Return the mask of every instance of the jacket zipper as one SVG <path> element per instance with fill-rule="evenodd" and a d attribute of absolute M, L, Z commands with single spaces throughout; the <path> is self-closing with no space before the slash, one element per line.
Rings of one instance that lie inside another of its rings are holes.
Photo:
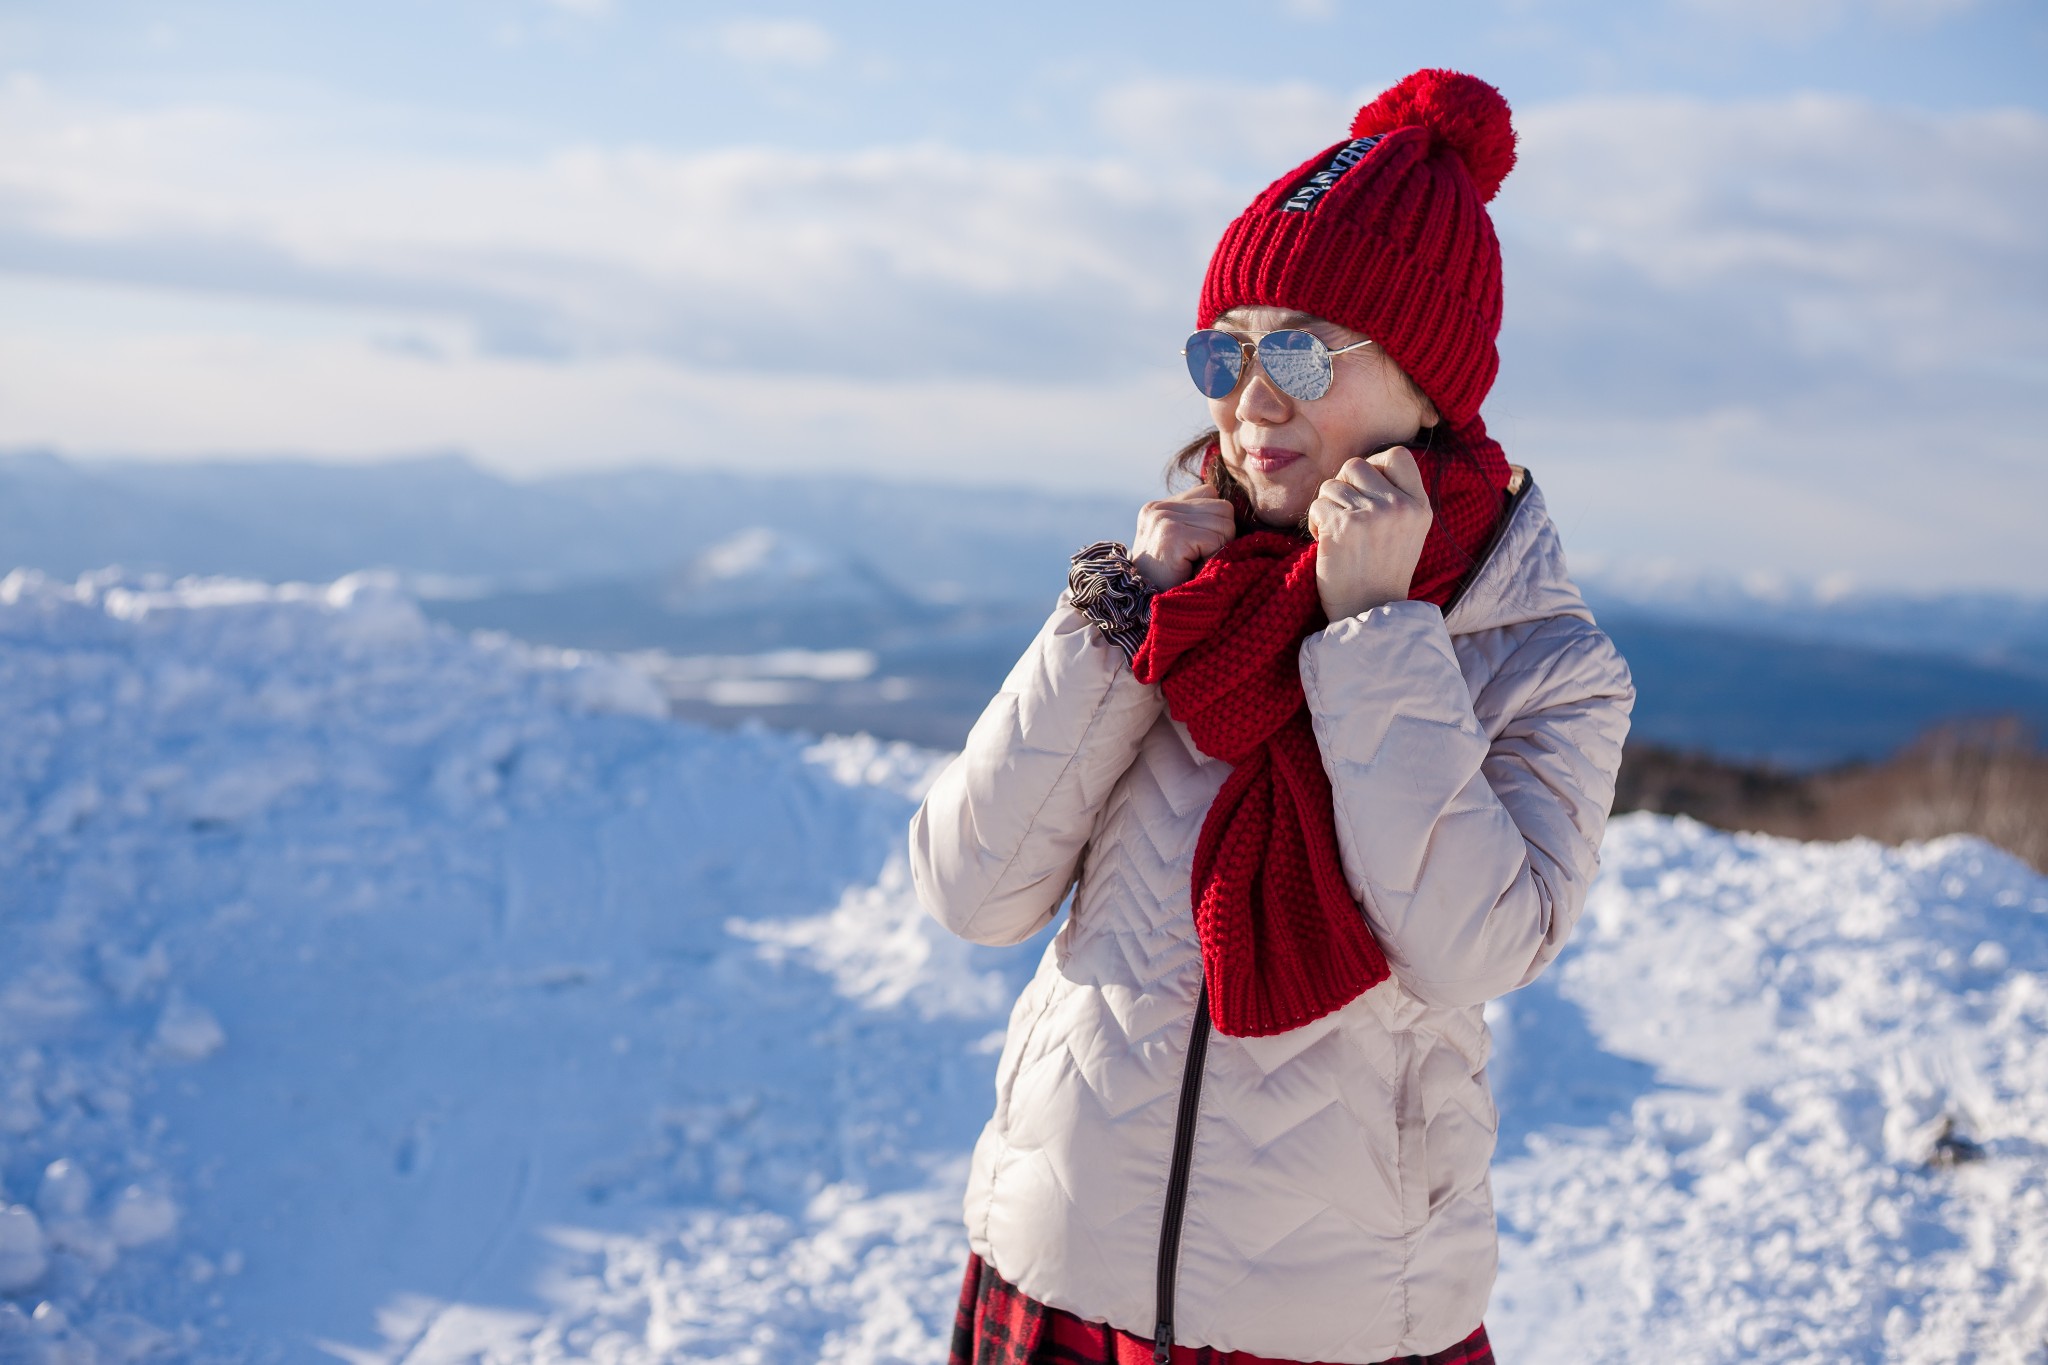
<path fill-rule="evenodd" d="M 1179 1251 L 1192 1163 L 1194 1130 L 1197 1119 L 1211 1025 L 1206 975 L 1199 994 L 1180 1091 L 1167 1192 L 1158 1244 L 1154 1344 L 1154 1365 L 1170 1365 Z M 1508 525 L 1532 483 L 1524 473 L 1520 487 L 1514 488 L 1508 495 L 1489 543 L 1456 588 L 1443 610 L 1447 617 L 1504 537 Z"/>
<path fill-rule="evenodd" d="M 1180 1091 L 1167 1191 L 1158 1246 L 1154 1365 L 1169 1365 L 1174 1337 L 1173 1319 L 1180 1243 L 1192 1162 L 1194 1131 L 1198 1114 L 1211 1022 L 1207 1006 L 1208 994 L 1206 978 L 1199 992 Z"/>

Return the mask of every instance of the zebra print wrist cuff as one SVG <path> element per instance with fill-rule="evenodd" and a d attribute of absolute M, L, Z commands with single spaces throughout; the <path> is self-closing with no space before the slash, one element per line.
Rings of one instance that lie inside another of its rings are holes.
<path fill-rule="evenodd" d="M 1148 633 L 1151 588 L 1135 570 L 1125 545 L 1111 540 L 1090 544 L 1073 556 L 1068 581 L 1073 605 L 1126 654 L 1127 659 L 1133 657 Z"/>

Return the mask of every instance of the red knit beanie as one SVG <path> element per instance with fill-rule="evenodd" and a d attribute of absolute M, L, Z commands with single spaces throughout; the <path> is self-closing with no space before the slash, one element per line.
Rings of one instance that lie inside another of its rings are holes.
<path fill-rule="evenodd" d="M 1474 420 L 1498 370 L 1496 344 L 1502 313 L 1500 250 L 1486 207 L 1516 159 L 1509 107 L 1496 88 L 1470 75 L 1428 68 L 1405 78 L 1358 111 L 1348 141 L 1332 146 L 1273 183 L 1228 227 L 1211 260 L 1201 295 L 1198 326 L 1207 327 L 1232 306 L 1266 305 L 1303 311 L 1350 328 L 1377 342 L 1429 397 L 1454 430 Z"/>

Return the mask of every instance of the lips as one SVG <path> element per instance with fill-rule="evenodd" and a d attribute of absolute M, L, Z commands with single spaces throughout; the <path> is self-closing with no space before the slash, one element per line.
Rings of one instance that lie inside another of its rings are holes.
<path fill-rule="evenodd" d="M 1245 461 L 1248 468 L 1257 472 L 1270 474 L 1286 467 L 1304 458 L 1303 452 L 1281 448 L 1245 449 Z"/>

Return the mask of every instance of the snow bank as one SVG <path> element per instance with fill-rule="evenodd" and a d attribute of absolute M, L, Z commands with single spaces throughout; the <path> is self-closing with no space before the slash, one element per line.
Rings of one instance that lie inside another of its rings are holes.
<path fill-rule="evenodd" d="M 931 1361 L 941 1357 L 959 1270 L 961 1161 L 983 1117 L 1001 1021 L 1033 954 L 974 949 L 937 933 L 915 909 L 898 849 L 934 756 L 899 746 L 674 725 L 639 678 L 607 663 L 435 630 L 386 579 L 319 587 L 14 576 L 0 581 L 0 1361 L 280 1360 Z M 1489 1322 L 1507 1360 L 1683 1360 L 2042 1360 L 2048 1326 L 2048 884 L 1981 844 L 1799 846 L 1636 816 L 1618 823 L 1580 939 L 1546 979 L 1498 1005 L 1503 1278 Z"/>
<path fill-rule="evenodd" d="M 776 1328 L 776 1360 L 866 1348 L 925 1356 L 946 1326 L 959 1253 L 947 1185 L 977 1122 L 989 1058 L 974 1049 L 1008 1003 L 1005 979 L 911 913 L 896 849 L 933 757 L 901 746 L 671 725 L 643 677 L 608 663 L 433 630 L 387 581 L 361 577 L 327 587 L 90 578 L 66 585 L 19 573 L 0 582 L 0 1360 L 426 1358 L 484 1338 L 524 1355 L 620 1335 L 608 1314 L 648 1287 L 632 1338 L 644 1354 L 681 1341 L 724 1342 L 759 1359 L 766 1299 L 724 1295 L 711 1319 L 660 1285 L 735 1275 L 734 1246 L 786 1246 L 785 1276 L 809 1275 L 817 1308 Z M 596 1256 L 601 1294 L 578 1277 Z"/>
<path fill-rule="evenodd" d="M 1505 1359 L 1583 1360 L 1575 1343 L 1628 1342 L 1635 1357 L 1712 1360 L 2038 1361 L 2048 1357 L 2048 884 L 2021 863 L 1976 840 L 1955 838 L 1895 851 L 1862 841 L 1829 846 L 1717 833 L 1690 822 L 1631 815 L 1610 830 L 1602 876 L 1572 947 L 1548 979 L 1493 1006 L 1510 1157 L 1496 1173 L 1496 1205 L 1509 1235 L 1495 1316 Z"/>

